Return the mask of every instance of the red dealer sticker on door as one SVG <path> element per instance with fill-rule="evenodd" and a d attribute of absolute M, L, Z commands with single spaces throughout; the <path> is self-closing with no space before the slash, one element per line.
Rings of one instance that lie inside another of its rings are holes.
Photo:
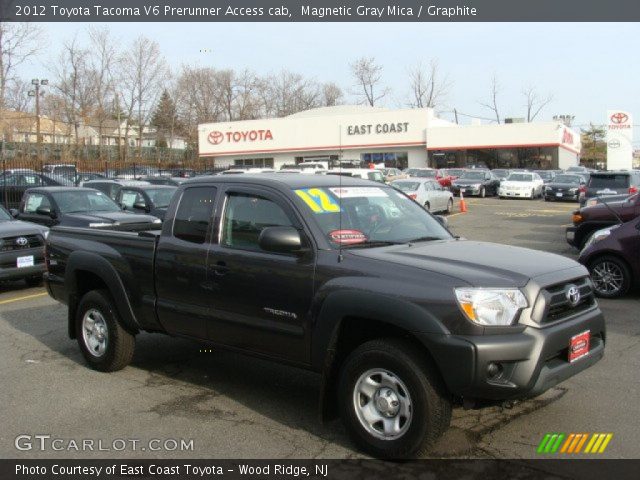
<path fill-rule="evenodd" d="M 335 230 L 331 232 L 330 231 L 329 235 L 332 241 L 339 244 L 349 245 L 354 244 L 363 243 L 367 240 L 366 235 L 362 232 L 358 230 Z"/>

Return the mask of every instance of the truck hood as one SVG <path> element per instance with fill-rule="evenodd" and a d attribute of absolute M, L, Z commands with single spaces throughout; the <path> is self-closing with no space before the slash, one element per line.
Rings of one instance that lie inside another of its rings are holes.
<path fill-rule="evenodd" d="M 123 212 L 95 212 L 93 213 L 87 212 L 75 213 L 64 214 L 61 220 L 61 224 L 72 223 L 76 226 L 83 224 L 96 223 L 100 222 L 105 223 L 113 223 L 117 222 L 120 224 L 147 223 L 153 223 L 157 219 L 150 215 L 146 215 Z"/>
<path fill-rule="evenodd" d="M 31 235 L 38 234 L 43 235 L 49 228 L 28 222 L 16 220 L 9 221 L 0 221 L 0 238 L 17 236 L 22 235 Z"/>
<path fill-rule="evenodd" d="M 347 251 L 353 255 L 417 268 L 449 275 L 477 287 L 523 287 L 530 279 L 557 271 L 579 267 L 578 262 L 559 255 L 524 248 L 484 242 L 463 240 L 443 240 L 410 245 L 395 246 Z"/>

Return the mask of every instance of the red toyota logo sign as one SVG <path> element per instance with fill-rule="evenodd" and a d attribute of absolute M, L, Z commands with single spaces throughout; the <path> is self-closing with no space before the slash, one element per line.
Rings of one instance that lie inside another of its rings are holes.
<path fill-rule="evenodd" d="M 209 143 L 216 145 L 220 144 L 223 140 L 224 136 L 222 132 L 218 131 L 213 131 L 209 133 L 208 138 Z"/>
<path fill-rule="evenodd" d="M 629 118 L 627 114 L 620 112 L 616 113 L 614 113 L 610 118 L 612 123 L 617 124 L 623 124 L 627 122 Z"/>

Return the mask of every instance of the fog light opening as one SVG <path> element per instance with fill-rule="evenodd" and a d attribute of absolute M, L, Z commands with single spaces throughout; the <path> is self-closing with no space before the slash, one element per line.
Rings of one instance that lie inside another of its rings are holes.
<path fill-rule="evenodd" d="M 501 364 L 492 362 L 488 364 L 486 371 L 487 371 L 487 375 L 489 379 L 495 379 L 501 376 L 503 372 L 503 367 Z"/>

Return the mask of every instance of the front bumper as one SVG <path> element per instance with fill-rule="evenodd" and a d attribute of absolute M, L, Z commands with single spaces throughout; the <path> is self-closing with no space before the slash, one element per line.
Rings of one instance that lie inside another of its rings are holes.
<path fill-rule="evenodd" d="M 450 188 L 453 194 L 459 194 L 461 190 L 463 194 L 470 195 L 479 195 L 480 193 L 481 188 L 479 185 L 478 187 L 474 186 L 462 186 L 452 185 Z"/>
<path fill-rule="evenodd" d="M 18 280 L 31 277 L 41 276 L 46 269 L 42 248 L 36 249 L 17 250 L 0 253 L 0 280 Z M 18 267 L 18 257 L 33 257 L 33 266 L 28 266 Z"/>
<path fill-rule="evenodd" d="M 550 200 L 565 200 L 578 201 L 579 195 L 578 193 L 572 193 L 569 191 L 558 191 L 548 190 L 550 191 L 545 190 L 544 195 L 545 199 Z"/>
<path fill-rule="evenodd" d="M 500 197 L 504 197 L 527 198 L 532 198 L 531 190 L 522 190 L 504 189 L 500 188 L 498 194 Z"/>
<path fill-rule="evenodd" d="M 542 328 L 525 326 L 516 333 L 495 335 L 468 336 L 417 334 L 419 338 L 430 351 L 450 392 L 456 396 L 468 399 L 498 401 L 524 399 L 534 397 L 597 363 L 604 355 L 606 329 L 603 315 L 597 307 L 587 311 L 575 318 Z M 591 346 L 588 354 L 572 363 L 567 360 L 570 338 L 587 330 L 591 331 Z M 501 374 L 492 377 L 487 371 L 490 364 L 501 365 Z"/>

